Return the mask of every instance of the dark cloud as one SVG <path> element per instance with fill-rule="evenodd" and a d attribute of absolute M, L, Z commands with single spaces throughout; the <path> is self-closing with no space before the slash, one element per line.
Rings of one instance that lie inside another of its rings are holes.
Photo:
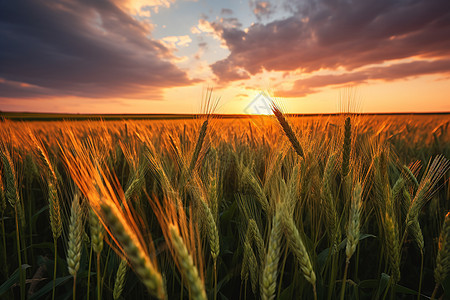
<path fill-rule="evenodd" d="M 23 98 L 30 98 L 46 96 L 53 96 L 54 92 L 50 89 L 43 88 L 38 86 L 30 85 L 22 83 L 11 81 L 2 80 L 0 83 L 0 98 L 4 97 L 5 98 L 14 98 L 18 97 Z"/>
<path fill-rule="evenodd" d="M 227 8 L 222 8 L 221 11 L 221 15 L 232 15 L 233 13 L 233 11 L 231 9 Z"/>
<path fill-rule="evenodd" d="M 241 28 L 242 26 L 242 24 L 237 18 L 233 17 L 230 17 L 226 18 L 220 18 L 219 22 L 216 24 L 221 24 L 215 27 L 220 28 L 225 28 L 229 29 L 234 28 Z"/>
<path fill-rule="evenodd" d="M 230 63 L 223 61 L 219 61 L 214 64 L 213 72 L 217 74 L 217 73 L 220 74 L 220 77 L 223 82 L 235 81 L 236 80 L 249 79 L 250 77 L 248 73 L 244 70 L 240 69 L 235 66 L 230 64 Z"/>
<path fill-rule="evenodd" d="M 264 17 L 268 18 L 269 17 L 270 17 L 275 10 L 275 6 L 272 5 L 269 1 L 251 0 L 249 2 L 250 7 L 257 18 L 259 20 L 260 20 Z"/>
<path fill-rule="evenodd" d="M 242 79 L 238 76 L 229 76 L 239 70 L 244 70 L 253 75 L 264 70 L 286 71 L 299 70 L 308 73 L 321 69 L 335 70 L 341 68 L 349 71 L 368 65 L 412 57 L 431 58 L 450 57 L 450 0 L 403 0 L 399 1 L 383 0 L 360 0 L 317 1 L 311 0 L 292 2 L 289 7 L 294 14 L 290 17 L 263 25 L 259 23 L 250 26 L 247 31 L 223 26 L 219 23 L 211 24 L 231 52 L 228 57 L 211 65 L 212 70 L 222 83 L 233 80 Z"/>
<path fill-rule="evenodd" d="M 161 43 L 148 37 L 151 28 L 135 20 L 113 3 L 107 0 L 91 1 L 84 0 L 28 1 L 1 1 L 0 6 L 0 80 L 0 96 L 5 97 L 29 97 L 45 95 L 53 95 L 57 96 L 72 95 L 84 97 L 123 97 L 158 96 L 165 87 L 180 86 L 192 83 L 184 73 L 169 61 L 172 57 L 171 52 Z"/>
<path fill-rule="evenodd" d="M 450 74 L 450 59 L 441 59 L 443 60 L 427 61 L 417 61 L 405 63 L 400 63 L 389 66 L 381 67 L 371 67 L 358 71 L 335 75 L 318 75 L 295 81 L 291 90 L 277 91 L 276 95 L 280 97 L 302 97 L 318 91 L 318 89 L 329 86 L 344 85 L 366 83 L 372 80 L 392 81 L 393 80 L 437 73 L 445 73 Z"/>
<path fill-rule="evenodd" d="M 196 60 L 200 60 L 203 53 L 207 51 L 208 49 L 208 44 L 206 42 L 202 41 L 201 40 L 198 44 L 198 51 L 194 56 L 194 57 Z"/>

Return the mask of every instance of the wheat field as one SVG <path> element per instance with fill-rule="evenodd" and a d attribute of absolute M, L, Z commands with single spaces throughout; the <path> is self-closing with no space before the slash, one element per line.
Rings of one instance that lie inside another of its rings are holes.
<path fill-rule="evenodd" d="M 15 122 L 6 120 L 0 124 L 1 179 L 0 184 L 1 232 L 0 297 L 4 299 L 402 299 L 446 299 L 450 298 L 450 208 L 450 150 L 449 115 L 346 115 L 306 117 L 288 117 L 274 106 L 274 116 L 228 119 L 207 115 L 191 120 L 158 120 Z"/>

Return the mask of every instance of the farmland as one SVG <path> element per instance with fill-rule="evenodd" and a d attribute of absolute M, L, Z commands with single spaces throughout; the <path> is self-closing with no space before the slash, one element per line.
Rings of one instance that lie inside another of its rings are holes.
<path fill-rule="evenodd" d="M 449 160 L 450 156 L 450 115 L 340 115 L 299 117 L 285 116 L 275 107 L 275 116 L 230 118 L 203 116 L 199 118 L 176 118 L 88 120 L 89 116 L 72 120 L 36 121 L 40 116 L 20 122 L 5 120 L 0 124 L 1 180 L 1 230 L 0 297 L 7 299 L 294 299 L 418 299 L 450 297 L 450 214 Z"/>

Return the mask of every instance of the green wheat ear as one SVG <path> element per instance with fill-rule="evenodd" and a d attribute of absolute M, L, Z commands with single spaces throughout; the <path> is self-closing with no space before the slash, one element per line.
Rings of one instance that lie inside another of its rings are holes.
<path fill-rule="evenodd" d="M 142 248 L 137 240 L 137 238 L 131 230 L 118 215 L 118 212 L 113 207 L 103 204 L 100 208 L 107 224 L 110 229 L 112 234 L 117 240 L 123 249 L 124 253 L 131 264 L 135 272 L 147 288 L 151 295 L 152 295 L 159 299 L 166 299 L 166 294 L 162 276 L 152 263 L 149 257 Z"/>
<path fill-rule="evenodd" d="M 438 254 L 436 260 L 436 267 L 434 273 L 436 283 L 442 284 L 444 280 L 447 276 L 450 269 L 450 212 L 445 217 L 444 223 L 440 234 L 439 241 L 439 249 Z"/>
<path fill-rule="evenodd" d="M 6 186 L 6 198 L 13 208 L 19 200 L 18 187 L 17 188 L 16 174 L 12 160 L 9 151 L 4 148 L 0 153 L 2 160 L 3 164 L 3 168 L 5 176 Z"/>
<path fill-rule="evenodd" d="M 312 285 L 315 293 L 316 287 L 316 277 L 311 261 L 308 251 L 306 249 L 305 244 L 296 225 L 290 212 L 287 211 L 286 207 L 283 207 L 281 213 L 282 214 L 281 221 L 283 229 L 289 248 L 294 255 L 300 265 L 301 270 L 306 280 Z"/>
<path fill-rule="evenodd" d="M 92 247 L 95 253 L 99 253 L 102 251 L 103 247 L 104 229 L 102 224 L 95 213 L 91 208 L 89 211 L 89 221 L 91 236 Z"/>
<path fill-rule="evenodd" d="M 347 235 L 346 254 L 347 260 L 348 262 L 355 251 L 358 243 L 359 242 L 360 232 L 361 207 L 362 201 L 361 203 L 362 190 L 361 185 L 358 181 L 354 188 L 350 211 L 349 222 L 347 229 Z"/>
<path fill-rule="evenodd" d="M 346 177 L 348 175 L 349 171 L 349 166 L 351 147 L 351 121 L 350 117 L 347 117 L 345 121 L 344 130 L 344 139 L 342 155 L 342 167 L 341 169 L 342 173 L 342 177 Z"/>
<path fill-rule="evenodd" d="M 274 299 L 275 297 L 275 293 L 278 270 L 278 265 L 280 257 L 282 232 L 282 217 L 281 212 L 279 208 L 277 208 L 273 217 L 272 222 L 272 228 L 270 234 L 268 247 L 264 264 L 264 267 L 261 279 L 261 292 L 261 298 L 265 300 Z"/>
<path fill-rule="evenodd" d="M 48 194 L 49 210 L 50 222 L 53 235 L 53 236 L 55 240 L 59 238 L 62 232 L 62 223 L 60 209 L 60 203 L 56 186 L 55 185 L 51 180 L 48 184 Z"/>
<path fill-rule="evenodd" d="M 193 262 L 193 258 L 189 253 L 186 246 L 183 241 L 177 229 L 174 225 L 170 224 L 169 227 L 170 239 L 177 257 L 180 267 L 183 276 L 187 282 L 188 286 L 192 299 L 199 300 L 205 300 L 207 299 L 204 285 L 200 277 L 197 269 Z"/>
<path fill-rule="evenodd" d="M 113 292 L 113 299 L 115 300 L 119 299 L 121 295 L 124 288 L 127 270 L 128 270 L 128 265 L 126 260 L 122 258 L 117 271 Z"/>
<path fill-rule="evenodd" d="M 77 194 L 72 201 L 69 228 L 69 234 L 67 256 L 67 260 L 68 270 L 71 275 L 75 277 L 80 267 L 81 251 L 82 240 L 84 231 L 83 228 L 83 222 L 82 211 Z"/>

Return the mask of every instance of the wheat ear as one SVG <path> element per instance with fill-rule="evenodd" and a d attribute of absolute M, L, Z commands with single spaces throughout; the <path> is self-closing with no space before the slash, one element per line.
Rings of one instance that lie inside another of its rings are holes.
<path fill-rule="evenodd" d="M 81 207 L 79 202 L 79 198 L 77 193 L 72 201 L 69 228 L 68 248 L 67 253 L 67 260 L 68 270 L 70 274 L 74 277 L 73 288 L 73 299 L 76 299 L 76 283 L 77 273 L 79 269 L 80 265 L 81 253 L 82 240 L 84 231 L 83 228 L 83 220 Z"/>
<path fill-rule="evenodd" d="M 121 295 L 124 288 L 127 270 L 128 270 L 128 265 L 126 259 L 121 259 L 117 272 L 113 292 L 113 299 L 115 300 L 119 299 Z"/>
<path fill-rule="evenodd" d="M 248 168 L 242 171 L 242 178 L 243 182 L 249 185 L 251 189 L 255 192 L 256 199 L 261 206 L 262 209 L 269 215 L 271 214 L 270 210 L 270 206 L 261 184 L 251 171 Z"/>
<path fill-rule="evenodd" d="M 14 208 L 15 214 L 16 233 L 17 253 L 19 266 L 22 266 L 22 259 L 20 242 L 19 225 L 19 221 L 22 217 L 23 211 L 20 204 L 19 193 L 17 184 L 16 175 L 13 162 L 9 152 L 6 148 L 5 145 L 1 144 L 3 149 L 0 149 L 0 153 L 2 160 L 3 166 L 3 170 L 5 174 L 6 186 L 6 197 L 11 206 Z M 25 279 L 26 275 L 21 267 L 20 269 L 20 281 L 21 299 L 24 300 L 25 298 Z"/>
<path fill-rule="evenodd" d="M 52 231 L 54 241 L 54 260 L 53 281 L 52 300 L 54 300 L 55 294 L 56 283 L 57 259 L 58 255 L 57 254 L 57 241 L 60 236 L 62 232 L 62 223 L 60 209 L 60 204 L 57 189 L 51 178 L 48 184 L 48 191 L 49 213 L 50 223 Z"/>
<path fill-rule="evenodd" d="M 342 155 L 342 168 L 341 166 L 342 177 L 346 177 L 348 175 L 349 171 L 349 165 L 351 150 L 351 121 L 350 117 L 347 117 L 345 121 L 344 130 L 344 139 Z"/>
<path fill-rule="evenodd" d="M 332 253 L 336 252 L 339 241 L 338 241 L 340 233 L 339 227 L 339 223 L 336 209 L 336 206 L 331 187 L 334 178 L 334 174 L 336 155 L 332 153 L 328 158 L 325 168 L 322 182 L 321 195 L 322 202 L 326 218 L 326 227 L 327 231 L 331 244 Z"/>
<path fill-rule="evenodd" d="M 241 280 L 247 280 L 250 273 L 252 290 L 255 295 L 258 281 L 258 276 L 259 270 L 257 261 L 250 242 L 251 239 L 247 234 L 244 240 L 244 249 L 243 262 L 241 270 Z"/>
<path fill-rule="evenodd" d="M 408 167 L 404 165 L 403 164 L 402 168 L 404 172 L 403 173 L 407 179 L 409 181 L 414 184 L 414 185 L 417 189 L 419 186 L 419 184 L 415 176 L 409 167 Z"/>
<path fill-rule="evenodd" d="M 7 204 L 6 201 L 5 188 L 3 184 L 3 181 L 1 171 L 0 173 L 0 206 L 0 210 L 2 213 L 3 214 L 5 212 Z M 3 216 L 2 219 L 3 221 Z"/>
<path fill-rule="evenodd" d="M 126 200 L 129 201 L 130 198 L 134 195 L 139 194 L 139 193 L 143 186 L 145 186 L 145 169 L 144 167 L 140 167 L 135 172 L 132 180 L 125 191 L 124 195 Z"/>
<path fill-rule="evenodd" d="M 206 134 L 208 123 L 208 119 L 206 119 L 203 123 L 201 127 L 197 141 L 191 160 L 188 174 L 191 174 L 194 169 L 197 162 L 198 157 L 200 153 Z"/>
<path fill-rule="evenodd" d="M 291 214 L 285 209 L 283 209 L 282 218 L 281 217 L 285 238 L 286 236 L 287 243 L 292 253 L 293 253 L 300 265 L 300 267 L 305 278 L 313 287 L 314 291 L 315 291 L 316 276 L 311 263 L 310 257 L 307 251 L 302 238 L 299 232 Z"/>
<path fill-rule="evenodd" d="M 277 277 L 278 269 L 278 264 L 280 257 L 281 244 L 282 232 L 282 216 L 279 208 L 277 208 L 273 217 L 272 222 L 272 227 L 269 238 L 269 243 L 266 255 L 265 262 L 260 284 L 261 291 L 261 298 L 264 300 L 270 300 L 275 298 L 276 281 Z"/>
<path fill-rule="evenodd" d="M 282 128 L 292 145 L 297 154 L 301 157 L 304 158 L 304 153 L 302 148 L 292 128 L 289 123 L 286 119 L 284 115 L 281 111 L 279 107 L 273 103 L 272 104 L 272 111 L 277 119 Z"/>
<path fill-rule="evenodd" d="M 384 219 L 385 229 L 385 246 L 387 251 L 389 263 L 393 280 L 396 284 L 400 279 L 400 250 L 398 234 L 397 226 L 394 218 L 387 212 Z"/>
<path fill-rule="evenodd" d="M 161 274 L 160 274 L 152 263 L 149 257 L 142 248 L 139 243 L 137 238 L 130 228 L 125 224 L 122 218 L 118 217 L 120 214 L 115 207 L 104 204 L 103 203 L 100 207 L 103 215 L 111 231 L 113 237 L 118 241 L 135 272 L 151 294 L 159 299 L 166 299 L 166 294 Z"/>
<path fill-rule="evenodd" d="M 258 253 L 259 260 L 262 264 L 264 261 L 264 242 L 260 232 L 257 224 L 255 220 L 251 218 L 248 222 L 248 229 L 247 234 L 249 237 L 249 241 L 253 240 L 256 246 L 257 253 Z"/>
<path fill-rule="evenodd" d="M 104 228 L 102 224 L 95 213 L 91 207 L 89 210 L 89 221 L 91 237 L 91 244 L 92 248 L 96 254 L 97 282 L 97 299 L 101 299 L 101 286 L 100 257 L 103 246 L 104 232 Z"/>
<path fill-rule="evenodd" d="M 201 210 L 203 218 L 204 218 L 204 222 L 206 222 L 207 233 L 209 240 L 210 247 L 211 251 L 211 255 L 214 261 L 216 261 L 220 251 L 219 235 L 215 220 L 209 207 L 203 200 L 200 200 Z"/>
<path fill-rule="evenodd" d="M 349 223 L 347 229 L 347 236 L 346 253 L 347 261 L 349 260 L 355 251 L 358 243 L 359 242 L 360 232 L 361 205 L 362 190 L 361 185 L 358 181 L 354 188 L 353 194 L 350 211 Z"/>
<path fill-rule="evenodd" d="M 60 209 L 60 204 L 56 186 L 55 185 L 51 180 L 48 184 L 48 193 L 49 211 L 49 215 L 50 221 L 53 237 L 55 240 L 59 238 L 62 232 L 62 223 Z"/>
<path fill-rule="evenodd" d="M 341 296 L 340 300 L 343 300 L 345 296 L 345 292 L 347 276 L 348 268 L 350 261 L 351 257 L 354 253 L 358 244 L 360 235 L 360 228 L 361 206 L 361 202 L 362 190 L 361 185 L 358 181 L 354 188 L 351 203 L 349 218 L 349 222 L 347 226 L 347 233 L 346 256 L 346 261 L 342 283 Z"/>
<path fill-rule="evenodd" d="M 436 266 L 434 271 L 434 275 L 436 283 L 436 286 L 442 284 L 444 280 L 447 276 L 450 269 L 450 211 L 445 217 L 444 223 L 440 233 L 439 242 L 439 248 L 436 260 Z"/>
<path fill-rule="evenodd" d="M 15 207 L 17 202 L 19 202 L 19 197 L 15 171 L 13 162 L 9 153 L 6 149 L 2 149 L 4 150 L 0 152 L 2 158 L 4 174 L 5 174 L 6 188 L 6 198 L 12 207 Z"/>
<path fill-rule="evenodd" d="M 169 224 L 170 241 L 171 241 L 174 250 L 182 273 L 187 282 L 188 288 L 190 292 L 191 297 L 196 300 L 206 300 L 206 294 L 203 282 L 201 280 L 197 269 L 193 262 L 193 258 L 189 253 L 180 235 L 176 226 L 172 224 Z"/>
<path fill-rule="evenodd" d="M 102 224 L 95 213 L 91 207 L 89 210 L 89 221 L 90 229 L 91 241 L 92 247 L 95 253 L 99 253 L 103 250 L 104 229 Z"/>

